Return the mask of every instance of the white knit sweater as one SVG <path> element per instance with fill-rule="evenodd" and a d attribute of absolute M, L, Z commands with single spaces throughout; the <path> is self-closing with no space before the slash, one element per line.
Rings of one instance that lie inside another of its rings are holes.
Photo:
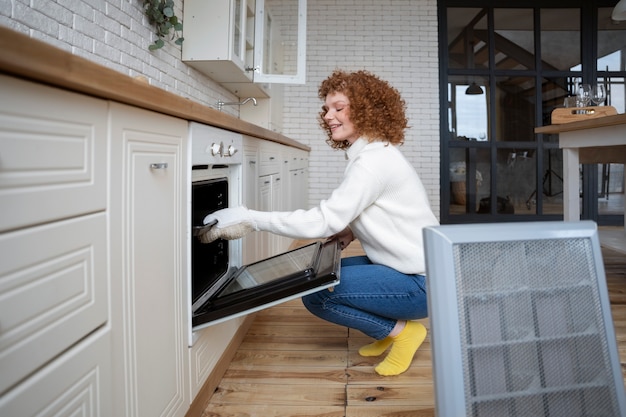
<path fill-rule="evenodd" d="M 346 153 L 348 161 L 342 182 L 327 200 L 323 200 L 318 207 L 290 212 L 269 212 L 249 211 L 258 229 L 294 238 L 324 238 L 339 232 L 349 225 L 370 260 L 408 274 L 416 273 L 425 274 L 425 264 L 422 231 L 424 227 L 439 224 L 431 209 L 426 192 L 416 172 L 397 147 L 380 141 L 369 142 L 362 138 L 354 142 Z"/>

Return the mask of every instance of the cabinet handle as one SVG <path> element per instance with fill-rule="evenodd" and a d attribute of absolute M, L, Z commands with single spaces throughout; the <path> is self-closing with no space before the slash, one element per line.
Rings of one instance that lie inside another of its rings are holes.
<path fill-rule="evenodd" d="M 255 163 L 256 165 L 256 161 L 254 160 L 250 160 L 249 163 L 250 164 L 254 165 Z"/>
<path fill-rule="evenodd" d="M 168 167 L 168 163 L 154 163 L 150 164 L 150 169 L 165 169 Z"/>

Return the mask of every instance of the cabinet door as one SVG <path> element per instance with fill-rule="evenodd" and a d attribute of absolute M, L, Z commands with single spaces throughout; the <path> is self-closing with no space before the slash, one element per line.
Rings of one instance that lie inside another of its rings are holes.
<path fill-rule="evenodd" d="M 256 149 L 246 149 L 244 154 L 243 169 L 243 205 L 253 210 L 258 210 L 257 197 L 257 182 L 259 169 L 258 168 L 258 153 Z M 243 245 L 243 264 L 249 264 L 261 259 L 259 255 L 259 248 L 258 233 L 250 233 L 243 238 L 242 247 Z"/>
<path fill-rule="evenodd" d="M 133 417 L 172 416 L 183 416 L 189 405 L 187 335 L 186 279 L 185 242 L 188 237 L 185 229 L 187 193 L 184 156 L 184 147 L 188 125 L 186 121 L 151 112 L 113 103 L 111 107 L 110 122 L 111 159 L 114 168 L 111 173 L 111 215 L 112 305 L 114 376 L 114 415 Z"/>
<path fill-rule="evenodd" d="M 107 255 L 107 224 L 105 212 L 94 214 L 0 234 L 0 370 L 0 394 L 56 357 L 107 321 L 109 315 Z"/>
<path fill-rule="evenodd" d="M 306 80 L 306 24 L 307 0 L 256 0 L 254 56 L 254 82 L 263 83 L 304 84 Z"/>
<path fill-rule="evenodd" d="M 31 416 L 44 417 L 75 416 L 116 416 L 121 414 L 112 413 L 110 389 L 111 389 L 111 349 L 109 328 L 104 327 L 96 331 L 8 392 L 0 396 L 0 415 L 5 416 L 27 417 Z"/>
<path fill-rule="evenodd" d="M 0 232 L 104 210 L 106 206 L 106 175 L 107 164 L 106 131 L 107 102 L 89 97 L 3 75 L 0 75 L 0 195 Z"/>
<path fill-rule="evenodd" d="M 258 202 L 260 211 L 272 211 L 272 175 L 258 177 Z M 258 246 L 258 253 L 259 259 L 266 258 L 274 254 L 272 246 L 272 235 L 268 232 L 263 231 L 261 232 L 257 232 Z"/>

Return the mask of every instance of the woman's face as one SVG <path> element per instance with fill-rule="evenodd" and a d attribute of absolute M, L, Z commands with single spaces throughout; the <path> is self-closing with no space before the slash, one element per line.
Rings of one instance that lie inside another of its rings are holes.
<path fill-rule="evenodd" d="M 336 92 L 338 93 L 331 93 L 326 96 L 325 105 L 326 112 L 324 119 L 331 131 L 331 136 L 333 141 L 339 142 L 348 141 L 351 145 L 359 136 L 349 117 L 350 113 L 349 99 L 342 93 Z"/>

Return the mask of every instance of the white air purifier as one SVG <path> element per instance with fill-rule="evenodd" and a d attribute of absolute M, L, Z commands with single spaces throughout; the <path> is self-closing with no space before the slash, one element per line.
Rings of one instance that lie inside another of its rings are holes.
<path fill-rule="evenodd" d="M 436 414 L 440 417 L 605 417 L 626 416 L 626 400 L 596 224 L 589 221 L 447 225 L 424 229 L 427 266 L 427 281 L 436 404 Z"/>

